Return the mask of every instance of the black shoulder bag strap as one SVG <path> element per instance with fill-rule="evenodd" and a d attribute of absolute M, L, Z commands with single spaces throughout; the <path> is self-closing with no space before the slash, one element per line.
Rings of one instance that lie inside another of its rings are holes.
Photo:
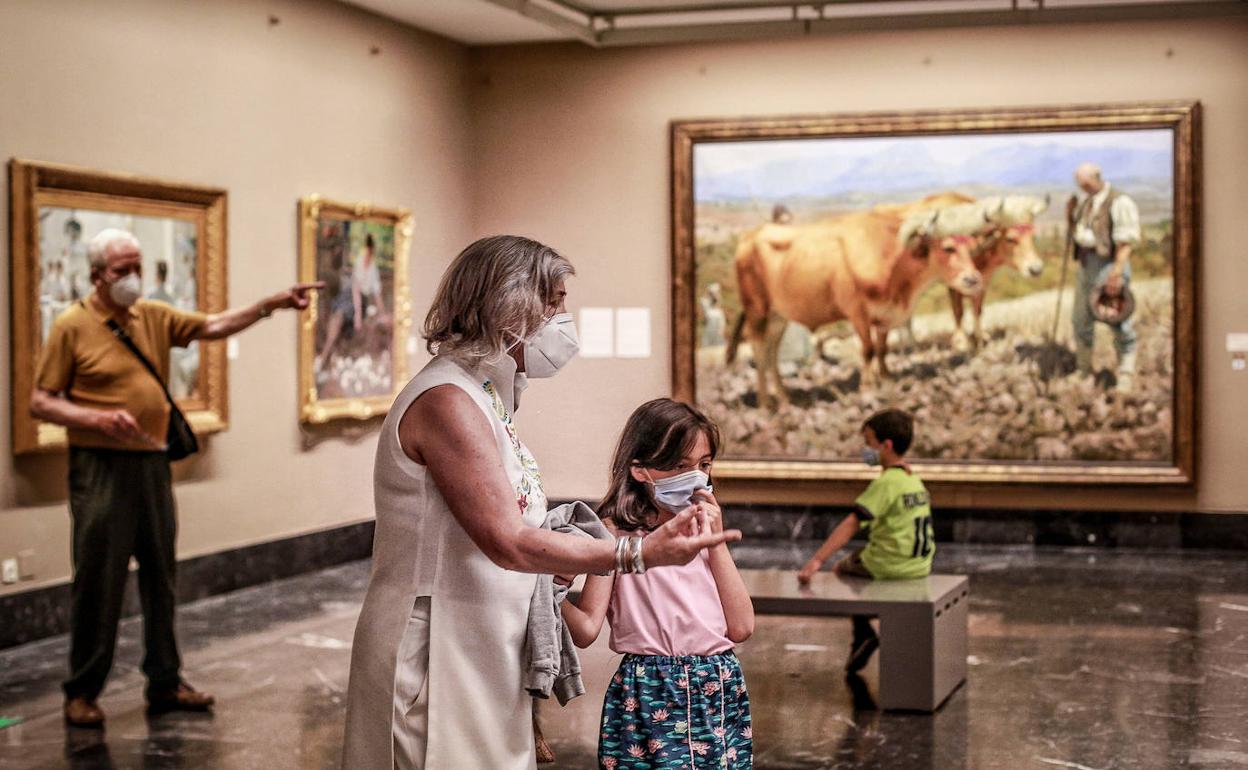
<path fill-rule="evenodd" d="M 170 425 L 167 437 L 168 451 L 171 460 L 178 460 L 198 451 L 198 442 L 184 415 L 176 404 L 163 380 L 154 366 L 141 351 L 133 340 L 113 318 L 108 318 L 106 323 L 112 333 L 144 366 L 160 385 L 170 407 Z"/>
<path fill-rule="evenodd" d="M 141 351 L 133 340 L 113 318 L 109 318 L 106 322 L 113 335 L 128 348 L 160 384 L 165 395 L 171 406 L 175 406 L 172 398 L 158 372 L 150 361 Z"/>

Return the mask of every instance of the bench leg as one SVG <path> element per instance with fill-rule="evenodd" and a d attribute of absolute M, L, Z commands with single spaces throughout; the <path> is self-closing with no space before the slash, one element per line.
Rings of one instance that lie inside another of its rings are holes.
<path fill-rule="evenodd" d="M 880 615 L 879 706 L 887 710 L 935 711 L 966 678 L 967 636 L 967 596 L 959 594 L 955 603 L 951 597 L 946 606 L 900 606 Z"/>
<path fill-rule="evenodd" d="M 935 654 L 934 709 L 939 707 L 967 679 L 969 600 L 969 586 L 963 586 L 950 606 L 941 608 L 941 615 L 935 618 Z"/>

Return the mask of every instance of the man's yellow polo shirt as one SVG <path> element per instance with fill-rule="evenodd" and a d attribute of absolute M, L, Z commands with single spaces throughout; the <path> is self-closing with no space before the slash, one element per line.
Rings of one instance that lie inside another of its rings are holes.
<path fill-rule="evenodd" d="M 68 429 L 68 439 L 71 446 L 150 451 L 164 447 L 168 430 L 169 408 L 160 384 L 126 346 L 115 337 L 107 325 L 108 315 L 97 307 L 92 296 L 67 308 L 55 321 L 42 350 L 36 383 L 38 388 L 62 395 L 74 404 L 100 410 L 126 409 L 155 443 L 117 441 L 97 431 Z M 130 308 L 123 328 L 160 374 L 164 383 L 169 379 L 169 354 L 172 347 L 184 347 L 198 337 L 207 319 L 203 313 L 181 311 L 161 302 L 140 300 Z"/>

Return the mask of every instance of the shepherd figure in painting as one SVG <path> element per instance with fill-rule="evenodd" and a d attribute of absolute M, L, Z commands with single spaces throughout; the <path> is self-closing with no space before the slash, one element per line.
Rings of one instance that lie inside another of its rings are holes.
<path fill-rule="evenodd" d="M 1076 258 L 1080 267 L 1071 319 L 1076 343 L 1076 363 L 1078 375 L 1092 375 L 1095 323 L 1099 320 L 1112 328 L 1117 359 L 1117 391 L 1127 394 L 1133 390 L 1136 367 L 1136 333 L 1129 315 L 1122 313 L 1097 313 L 1094 304 L 1102 296 L 1109 300 L 1128 296 L 1131 276 L 1131 252 L 1141 235 L 1138 206 L 1131 197 L 1113 187 L 1103 179 L 1100 167 L 1092 163 L 1083 163 L 1075 170 L 1075 182 L 1086 195 L 1073 212 L 1073 234 Z"/>
<path fill-rule="evenodd" d="M 710 283 L 700 301 L 704 322 L 702 342 L 702 347 L 718 347 L 725 344 L 724 332 L 726 321 L 722 305 L 721 287 L 719 283 Z"/>

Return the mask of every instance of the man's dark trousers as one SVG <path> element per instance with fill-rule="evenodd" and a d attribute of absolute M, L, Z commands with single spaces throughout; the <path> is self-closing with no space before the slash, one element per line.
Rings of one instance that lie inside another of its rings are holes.
<path fill-rule="evenodd" d="M 94 700 L 103 689 L 113 658 L 131 555 L 139 564 L 138 578 L 144 621 L 145 655 L 142 666 L 148 681 L 147 693 L 175 690 L 179 681 L 180 660 L 174 635 L 176 519 L 169 460 L 164 452 L 140 452 L 78 447 L 69 448 L 69 482 L 74 576 L 72 587 L 70 676 L 63 685 L 66 696 Z"/>

